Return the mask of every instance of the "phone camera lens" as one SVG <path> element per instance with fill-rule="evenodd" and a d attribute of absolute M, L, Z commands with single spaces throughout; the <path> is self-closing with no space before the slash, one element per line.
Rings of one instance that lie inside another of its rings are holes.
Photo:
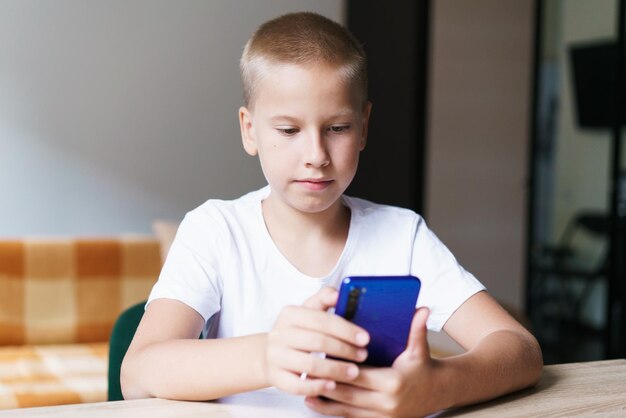
<path fill-rule="evenodd" d="M 361 292 L 358 287 L 355 287 L 350 290 L 347 304 L 346 309 L 346 313 L 345 315 L 346 319 L 351 320 L 354 316 L 357 310 L 358 302 Z"/>

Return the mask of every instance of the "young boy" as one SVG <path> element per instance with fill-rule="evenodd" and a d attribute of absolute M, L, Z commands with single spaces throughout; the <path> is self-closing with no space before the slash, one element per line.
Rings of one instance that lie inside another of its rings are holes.
<path fill-rule="evenodd" d="M 341 26 L 312 12 L 281 16 L 262 25 L 248 41 L 241 60 L 245 105 L 238 111 L 243 145 L 249 155 L 258 155 L 268 186 L 232 201 L 210 200 L 188 214 L 182 223 L 122 367 L 122 387 L 125 398 L 154 397 L 193 400 L 207 400 L 270 386 L 305 396 L 307 406 L 324 414 L 358 416 L 422 416 L 442 409 L 489 399 L 536 383 L 541 375 L 542 357 L 536 340 L 498 305 L 471 274 L 465 271 L 425 224 L 422 218 L 410 210 L 380 205 L 343 195 L 356 172 L 360 152 L 365 148 L 371 105 L 367 100 L 366 57 L 358 42 Z M 353 275 L 401 275 L 414 274 L 423 281 L 407 347 L 390 368 L 370 368 L 358 365 L 367 357 L 368 334 L 357 326 L 326 311 L 336 303 L 336 287 L 343 277 Z M 426 328 L 445 331 L 468 351 L 462 355 L 441 359 L 430 358 L 426 335 Z M 312 352 L 325 352 L 336 359 L 320 358 Z M 197 339 L 202 330 L 205 339 Z"/>

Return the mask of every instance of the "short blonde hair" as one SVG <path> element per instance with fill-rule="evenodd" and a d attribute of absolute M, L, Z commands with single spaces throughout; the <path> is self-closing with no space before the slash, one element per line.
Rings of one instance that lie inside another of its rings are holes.
<path fill-rule="evenodd" d="M 245 105 L 249 107 L 253 100 L 256 86 L 261 78 L 269 71 L 271 65 L 282 64 L 290 64 L 303 65 L 320 62 L 334 66 L 343 73 L 345 80 L 356 88 L 364 103 L 367 99 L 367 59 L 363 48 L 352 34 L 339 24 L 327 18 L 312 12 L 301 12 L 283 15 L 261 25 L 246 43 L 240 62 L 240 68 L 243 84 Z"/>

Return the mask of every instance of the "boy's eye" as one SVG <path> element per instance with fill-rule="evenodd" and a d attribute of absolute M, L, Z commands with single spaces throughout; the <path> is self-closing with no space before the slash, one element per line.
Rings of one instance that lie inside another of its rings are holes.
<path fill-rule="evenodd" d="M 289 127 L 290 128 L 276 128 L 278 132 L 284 135 L 289 136 L 296 135 L 294 134 L 298 133 L 298 129 Z"/>
<path fill-rule="evenodd" d="M 350 126 L 348 125 L 334 125 L 329 128 L 331 132 L 336 133 L 343 133 L 347 132 L 350 128 Z"/>

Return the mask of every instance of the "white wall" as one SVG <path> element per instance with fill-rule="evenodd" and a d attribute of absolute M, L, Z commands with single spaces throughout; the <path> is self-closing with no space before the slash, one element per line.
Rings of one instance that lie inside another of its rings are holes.
<path fill-rule="evenodd" d="M 58 0 L 45 2 L 32 0 L 0 0 L 0 237 L 30 235 L 86 235 L 150 231 L 150 222 L 156 217 L 178 219 L 208 198 L 231 198 L 265 184 L 257 161 L 242 152 L 236 112 L 242 101 L 237 63 L 246 39 L 260 23 L 285 12 L 311 10 L 343 22 L 344 2 L 335 0 L 214 0 L 192 1 L 136 0 Z"/>
<path fill-rule="evenodd" d="M 525 215 L 532 57 L 533 0 L 437 0 L 433 2 L 432 47 L 430 68 L 429 119 L 426 213 L 430 225 L 466 268 L 472 272 L 485 284 L 492 295 L 514 308 L 522 309 L 524 292 L 523 277 L 525 232 Z"/>

